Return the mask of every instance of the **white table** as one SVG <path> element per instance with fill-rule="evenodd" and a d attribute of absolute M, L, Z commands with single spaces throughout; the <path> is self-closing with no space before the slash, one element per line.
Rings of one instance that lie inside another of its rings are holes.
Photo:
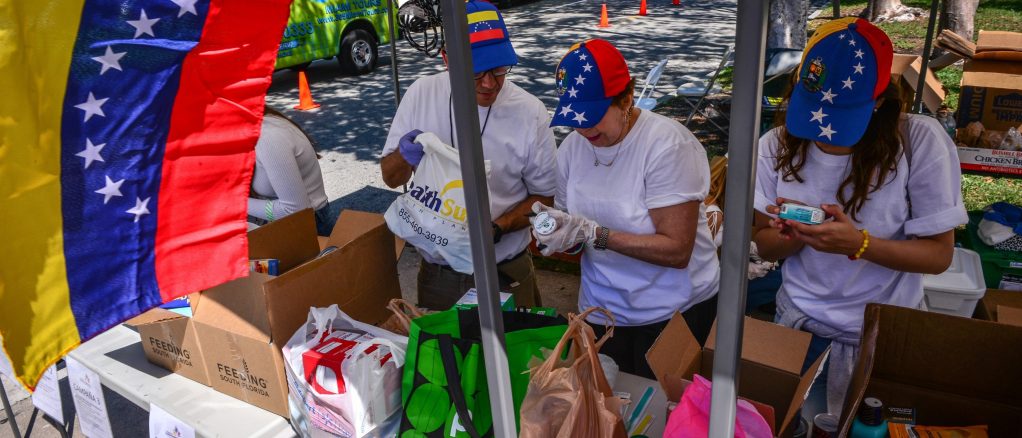
<path fill-rule="evenodd" d="M 68 355 L 99 375 L 102 384 L 144 409 L 149 410 L 150 402 L 155 404 L 195 429 L 198 435 L 212 437 L 245 437 L 272 438 L 296 436 L 287 420 L 277 415 L 216 391 L 211 388 L 166 370 L 151 363 L 145 358 L 138 332 L 121 324 L 83 344 Z M 111 412 L 111 422 L 117 422 L 116 412 Z"/>
<path fill-rule="evenodd" d="M 614 391 L 627 392 L 631 394 L 631 408 L 628 414 L 631 415 L 631 410 L 638 404 L 643 392 L 648 386 L 652 386 L 656 391 L 651 399 L 645 412 L 654 416 L 649 427 L 643 435 L 653 438 L 657 438 L 662 437 L 666 422 L 666 408 L 667 400 L 666 395 L 657 381 L 622 372 L 617 374 L 614 386 Z"/>

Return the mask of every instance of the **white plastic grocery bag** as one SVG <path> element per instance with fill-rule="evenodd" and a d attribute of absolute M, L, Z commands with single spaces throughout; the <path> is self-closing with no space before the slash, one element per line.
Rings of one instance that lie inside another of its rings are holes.
<path fill-rule="evenodd" d="M 466 207 L 464 197 L 464 187 L 457 150 L 441 141 L 432 133 L 423 133 L 416 137 L 416 141 L 424 146 L 424 154 L 408 186 L 408 192 L 401 195 L 394 201 L 384 215 L 389 228 L 394 234 L 415 246 L 420 252 L 428 254 L 432 258 L 445 260 L 454 270 L 468 274 L 473 274 L 470 244 L 466 219 Z M 490 164 L 487 160 L 484 165 L 487 179 L 490 171 Z"/>
<path fill-rule="evenodd" d="M 335 305 L 324 308 L 311 308 L 307 321 L 291 338 L 283 349 L 289 392 L 289 405 L 292 416 L 304 436 L 376 437 L 391 436 L 400 420 L 401 402 L 400 398 L 402 370 L 408 338 L 352 319 Z M 329 363 L 315 361 L 332 353 L 341 358 L 339 362 Z"/>

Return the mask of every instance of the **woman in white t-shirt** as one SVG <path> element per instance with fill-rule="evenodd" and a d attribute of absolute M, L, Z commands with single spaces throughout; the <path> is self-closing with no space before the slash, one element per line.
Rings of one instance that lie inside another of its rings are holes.
<path fill-rule="evenodd" d="M 260 136 L 255 147 L 256 159 L 248 204 L 248 215 L 260 221 L 270 222 L 306 208 L 314 208 L 318 235 L 329 236 L 337 216 L 330 214 L 318 157 L 310 138 L 297 124 L 275 109 L 266 106 Z"/>
<path fill-rule="evenodd" d="M 707 335 L 715 317 L 719 267 L 704 213 L 704 200 L 709 186 L 709 171 L 706 155 L 698 140 L 682 125 L 671 119 L 633 107 L 634 84 L 623 57 L 609 42 L 595 39 L 574 46 L 561 62 L 556 73 L 561 96 L 552 124 L 576 128 L 560 145 L 557 158 L 558 176 L 556 209 L 536 204 L 534 212 L 547 212 L 558 224 L 550 235 L 533 230 L 544 254 L 566 250 L 584 243 L 579 308 L 602 307 L 614 314 L 615 334 L 600 350 L 614 359 L 622 371 L 653 378 L 644 355 L 675 312 L 682 312 L 694 334 L 702 341 Z M 602 336 L 610 322 L 595 314 L 588 321 L 598 336 Z"/>
<path fill-rule="evenodd" d="M 922 308 L 922 273 L 941 273 L 950 264 L 953 252 L 953 228 L 967 221 L 960 190 L 960 169 L 954 144 L 933 118 L 903 114 L 897 87 L 890 83 L 891 43 L 884 33 L 863 19 L 847 18 L 826 23 L 818 29 L 810 41 L 795 86 L 787 102 L 785 125 L 766 133 L 760 141 L 755 202 L 757 228 L 754 235 L 761 256 L 769 260 L 784 259 L 781 288 L 777 296 L 777 322 L 813 333 L 811 351 L 805 362 L 806 368 L 831 346 L 825 387 L 828 411 L 839 415 L 857 353 L 865 308 L 868 302 Z M 782 203 L 794 203 L 823 208 L 828 218 L 823 224 L 809 225 L 776 217 Z"/>

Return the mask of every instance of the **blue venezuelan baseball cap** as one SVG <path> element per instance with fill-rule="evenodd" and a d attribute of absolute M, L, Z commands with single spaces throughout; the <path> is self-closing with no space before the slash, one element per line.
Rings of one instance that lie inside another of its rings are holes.
<path fill-rule="evenodd" d="M 828 22 L 818 28 L 809 42 L 799 69 L 799 77 L 791 96 L 787 110 L 785 124 L 787 131 L 796 137 L 838 146 L 851 147 L 861 139 L 869 124 L 877 99 L 889 85 L 893 52 L 891 41 L 884 32 L 864 19 L 849 17 Z"/>
<path fill-rule="evenodd" d="M 566 126 L 574 128 L 589 128 L 599 123 L 612 103 L 614 97 L 626 89 L 631 79 L 624 57 L 611 43 L 601 39 L 593 39 L 573 45 L 557 66 L 555 80 L 560 98 L 550 126 Z"/>
<path fill-rule="evenodd" d="M 466 9 L 469 27 L 469 37 L 472 53 L 474 73 L 478 74 L 498 67 L 518 65 L 518 59 L 510 41 L 508 32 L 501 14 L 495 6 L 485 1 L 472 0 L 466 3 Z"/>

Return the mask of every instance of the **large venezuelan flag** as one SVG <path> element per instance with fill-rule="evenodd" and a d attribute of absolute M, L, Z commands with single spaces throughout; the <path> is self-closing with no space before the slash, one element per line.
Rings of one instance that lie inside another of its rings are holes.
<path fill-rule="evenodd" d="M 263 106 L 278 45 L 289 13 L 289 0 L 0 0 L 0 257 L 0 334 L 19 380 L 31 389 L 47 367 L 85 340 L 164 301 L 247 275 L 246 203 Z"/>

